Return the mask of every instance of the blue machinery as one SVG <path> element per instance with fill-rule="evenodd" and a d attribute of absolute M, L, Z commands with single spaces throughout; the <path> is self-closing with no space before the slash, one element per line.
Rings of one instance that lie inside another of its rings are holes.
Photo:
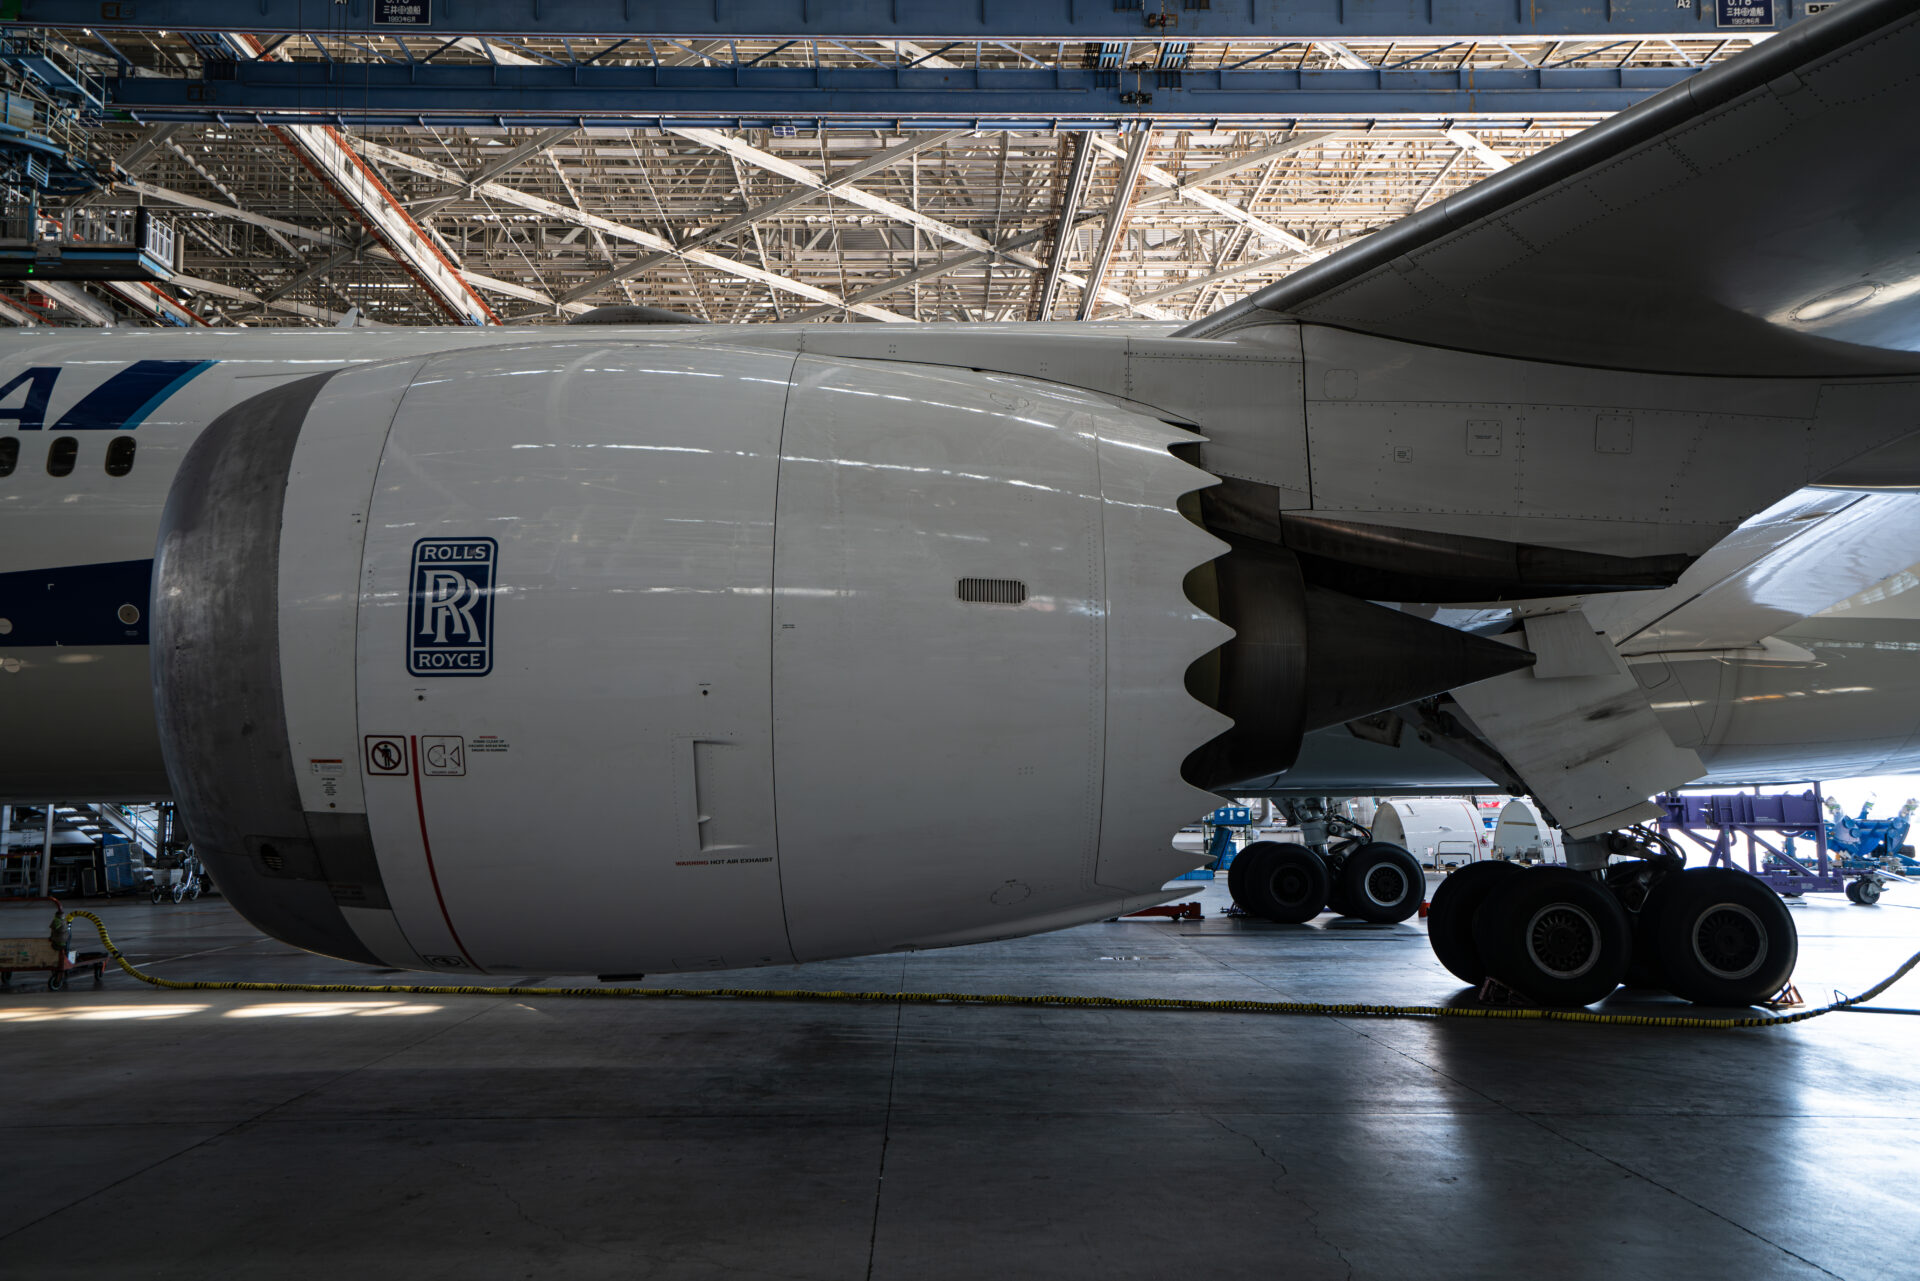
<path fill-rule="evenodd" d="M 1695 794 L 1670 793 L 1657 798 L 1667 812 L 1657 823 L 1664 834 L 1686 838 L 1709 852 L 1708 866 L 1740 867 L 1739 846 L 1745 838 L 1744 868 L 1789 898 L 1812 892 L 1844 891 L 1850 900 L 1867 906 L 1877 901 L 1885 883 L 1920 874 L 1920 865 L 1901 847 L 1916 803 L 1911 801 L 1894 819 L 1871 820 L 1865 807 L 1857 818 L 1848 819 L 1837 803 L 1824 802 L 1817 785 L 1803 794 L 1756 795 L 1743 793 Z M 1804 859 L 1796 850 L 1797 840 L 1813 841 L 1813 857 Z"/>
<path fill-rule="evenodd" d="M 1827 798 L 1825 804 L 1832 817 L 1824 827 L 1828 847 L 1844 855 L 1848 864 L 1863 867 L 1876 864 L 1907 876 L 1920 876 L 1920 861 L 1912 856 L 1912 847 L 1906 844 L 1912 815 L 1920 806 L 1920 801 L 1909 799 L 1897 814 L 1890 818 L 1878 819 L 1870 817 L 1872 802 L 1865 803 L 1857 816 L 1849 818 L 1835 799 Z M 1792 838 L 1788 839 L 1788 853 L 1792 853 Z"/>
<path fill-rule="evenodd" d="M 1205 854 L 1206 866 L 1184 874 L 1178 880 L 1214 880 L 1216 872 L 1227 871 L 1237 852 L 1234 830 L 1251 826 L 1252 820 L 1251 808 L 1243 806 L 1222 806 L 1211 812 L 1203 822 L 1209 833 Z"/>

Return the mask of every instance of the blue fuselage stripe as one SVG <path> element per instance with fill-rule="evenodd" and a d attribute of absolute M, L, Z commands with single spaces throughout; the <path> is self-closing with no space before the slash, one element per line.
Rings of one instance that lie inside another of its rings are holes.
<path fill-rule="evenodd" d="M 213 365 L 215 361 L 200 361 L 190 366 L 151 396 L 125 419 L 119 430 L 130 430 L 136 427 L 165 400 L 197 375 Z"/>
<path fill-rule="evenodd" d="M 148 620 L 153 560 L 143 559 L 0 573 L 0 617 L 10 626 L 0 637 L 0 650 L 53 646 L 148 645 Z M 122 610 L 131 605 L 133 622 L 123 619 Z"/>
<path fill-rule="evenodd" d="M 87 393 L 52 425 L 55 431 L 84 430 L 131 430 L 171 394 L 217 361 L 140 360 L 124 368 Z M 22 421 L 22 431 L 39 426 Z"/>

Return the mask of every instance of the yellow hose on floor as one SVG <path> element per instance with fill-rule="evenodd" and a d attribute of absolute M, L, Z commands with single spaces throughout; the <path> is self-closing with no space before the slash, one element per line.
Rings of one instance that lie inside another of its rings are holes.
<path fill-rule="evenodd" d="M 154 977 L 134 967 L 113 943 L 101 918 L 87 910 L 66 912 L 67 921 L 82 917 L 93 923 L 109 956 L 130 977 L 152 986 L 172 990 L 543 998 L 688 998 L 899 1004 L 942 1004 L 1330 1016 L 1368 1018 L 1539 1020 L 1622 1026 L 1709 1029 L 1769 1027 L 1800 1022 L 1870 1001 L 1920 965 L 1918 952 L 1886 978 L 1857 996 L 1841 998 L 1825 1006 L 1784 1014 L 1721 1018 L 1596 1013 L 1588 1010 L 1527 1007 L 1484 1007 L 1410 1006 L 1056 995 L 819 991 L 795 989 L 620 987 L 560 988 L 519 986 L 306 984 L 235 981 L 177 981 Z"/>

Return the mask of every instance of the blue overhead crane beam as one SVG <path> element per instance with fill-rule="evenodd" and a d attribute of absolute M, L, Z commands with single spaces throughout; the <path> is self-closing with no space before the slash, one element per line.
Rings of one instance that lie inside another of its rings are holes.
<path fill-rule="evenodd" d="M 1588 115 L 1616 112 L 1698 72 L 1690 68 L 1573 68 L 1384 72 L 1376 70 L 1182 72 L 1178 87 L 1161 87 L 1153 71 L 787 67 L 516 66 L 248 61 L 221 65 L 219 79 L 135 77 L 107 81 L 109 108 L 141 121 L 216 121 L 257 123 L 603 125 L 700 124 L 716 127 L 766 127 L 774 125 L 1007 129 L 1166 127 L 1274 127 L 1304 119 Z"/>
<path fill-rule="evenodd" d="M 1584 36 L 1711 35 L 1780 29 L 1806 16 L 1810 0 L 1398 0 L 652 0 L 69 0 L 0 0 L 0 18 L 51 28 L 143 29 L 439 36 L 476 35 L 745 37 L 1080 41 L 1176 38 L 1195 41 L 1393 38 L 1411 40 L 1460 37 L 1557 38 Z"/>

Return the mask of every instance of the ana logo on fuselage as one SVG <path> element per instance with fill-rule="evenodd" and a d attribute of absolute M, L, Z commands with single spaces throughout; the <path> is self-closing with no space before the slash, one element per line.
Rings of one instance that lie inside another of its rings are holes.
<path fill-rule="evenodd" d="M 95 430 L 132 431 L 171 395 L 217 361 L 143 360 L 129 364 L 83 395 L 51 425 L 54 431 Z M 0 425 L 11 419 L 22 432 L 46 428 L 46 416 L 62 366 L 32 366 L 0 386 Z M 13 403 L 24 386 L 24 397 Z"/>

